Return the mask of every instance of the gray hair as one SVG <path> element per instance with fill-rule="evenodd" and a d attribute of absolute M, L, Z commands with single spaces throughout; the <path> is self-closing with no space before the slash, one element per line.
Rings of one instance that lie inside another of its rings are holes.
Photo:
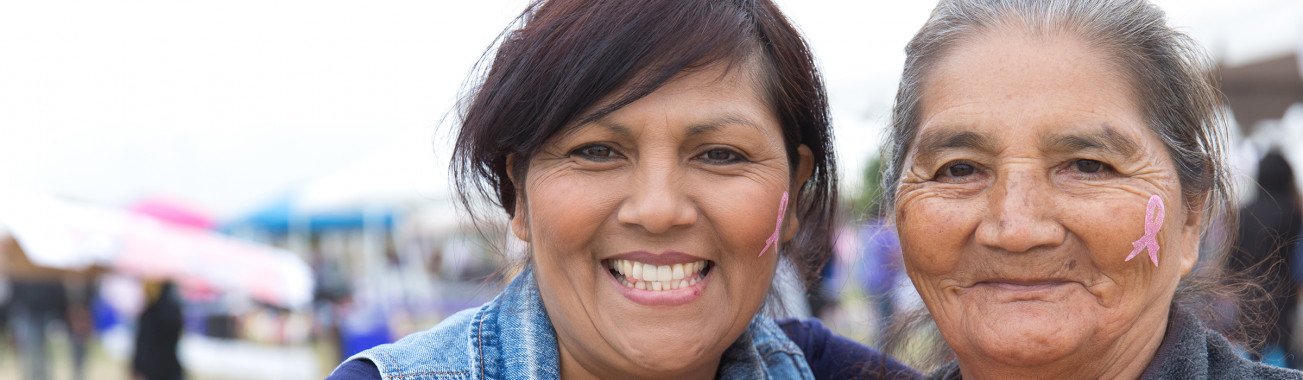
<path fill-rule="evenodd" d="M 957 45 L 995 29 L 1016 28 L 1038 36 L 1067 35 L 1078 38 L 1105 54 L 1130 83 L 1136 100 L 1148 124 L 1163 143 L 1175 165 L 1187 210 L 1202 217 L 1203 236 L 1214 218 L 1234 231 L 1235 211 L 1230 202 L 1230 183 L 1223 156 L 1227 135 L 1221 96 L 1214 79 L 1211 60 L 1191 37 L 1168 26 L 1164 11 L 1144 0 L 941 0 L 927 21 L 905 48 L 907 58 L 897 94 L 884 156 L 884 210 L 894 209 L 905 157 L 916 137 L 920 122 L 920 102 L 926 80 L 935 65 Z M 1183 277 L 1174 302 L 1197 305 L 1199 299 L 1210 295 L 1256 293 L 1251 289 L 1227 285 L 1218 271 L 1199 271 L 1198 275 Z M 1233 238 L 1205 239 L 1203 249 L 1220 257 L 1233 242 Z"/>
<path fill-rule="evenodd" d="M 1167 26 L 1164 11 L 1144 0 L 941 0 L 928 20 L 906 47 L 907 58 L 897 94 L 885 155 L 887 164 L 883 179 L 886 205 L 893 208 L 905 158 L 917 134 L 922 87 L 932 68 L 956 45 L 990 30 L 1005 27 L 1022 28 L 1037 35 L 1070 34 L 1111 55 L 1115 64 L 1131 82 L 1136 99 L 1149 124 L 1162 141 L 1176 166 L 1186 205 L 1192 213 L 1205 213 L 1204 225 L 1213 217 L 1230 211 L 1229 182 L 1223 159 L 1226 132 L 1221 97 L 1213 78 L 1211 61 L 1195 41 L 1185 34 Z"/>

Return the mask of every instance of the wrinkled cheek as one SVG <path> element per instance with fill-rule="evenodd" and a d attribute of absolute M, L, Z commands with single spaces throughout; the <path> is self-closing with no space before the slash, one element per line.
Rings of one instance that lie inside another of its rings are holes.
<path fill-rule="evenodd" d="M 1149 258 L 1149 249 L 1143 249 L 1129 261 L 1125 259 L 1136 249 L 1133 244 L 1146 236 L 1145 202 L 1111 202 L 1083 208 L 1083 216 L 1068 227 L 1085 240 L 1097 265 L 1119 274 L 1130 272 L 1137 274 L 1154 270 L 1153 265 Z M 1160 266 L 1164 264 L 1169 248 L 1160 230 L 1158 241 L 1160 246 L 1158 257 Z"/>
<path fill-rule="evenodd" d="M 937 202 L 913 202 L 903 205 L 897 213 L 897 230 L 905 263 L 913 272 L 922 275 L 949 273 L 955 269 L 961 259 L 963 248 L 963 243 L 970 234 L 976 221 L 968 220 L 978 216 L 956 212 L 960 207 L 941 204 Z"/>
<path fill-rule="evenodd" d="M 960 252 L 956 250 L 943 251 L 932 247 L 911 246 L 908 239 L 902 239 L 901 244 L 906 273 L 919 295 L 929 307 L 943 307 L 947 303 L 941 285 L 943 279 L 957 275 L 962 276 L 961 269 L 957 264 Z"/>
<path fill-rule="evenodd" d="M 1145 237 L 1146 199 L 1127 198 L 1108 202 L 1097 202 L 1080 209 L 1080 217 L 1070 223 L 1069 228 L 1083 240 L 1088 248 L 1091 259 L 1101 275 L 1106 278 L 1094 291 L 1101 304 L 1106 307 L 1123 307 L 1140 308 L 1142 304 L 1156 300 L 1154 295 L 1164 289 L 1153 285 L 1156 275 L 1168 272 L 1169 266 L 1176 263 L 1175 247 L 1170 245 L 1171 240 L 1165 238 L 1171 225 L 1171 221 L 1165 221 L 1157 239 L 1159 246 L 1158 258 L 1159 266 L 1155 267 L 1150 260 L 1148 249 L 1143 249 L 1130 260 L 1125 260 L 1135 249 L 1133 243 Z"/>

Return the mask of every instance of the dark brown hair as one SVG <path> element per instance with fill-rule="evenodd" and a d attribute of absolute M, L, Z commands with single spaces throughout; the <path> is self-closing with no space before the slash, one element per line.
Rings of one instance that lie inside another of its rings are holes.
<path fill-rule="evenodd" d="M 464 98 L 460 130 L 450 168 L 462 205 L 474 216 L 473 201 L 483 199 L 513 216 L 529 165 L 515 165 L 508 174 L 508 156 L 525 163 L 550 139 L 577 126 L 602 117 L 653 92 L 683 72 L 723 63 L 730 69 L 750 69 L 766 92 L 764 96 L 780 121 L 790 166 L 795 170 L 799 159 L 797 148 L 804 143 L 813 153 L 813 175 L 792 198 L 800 224 L 795 239 L 783 247 L 783 254 L 794 262 L 808 281 L 830 255 L 837 196 L 837 178 L 825 90 L 806 43 L 770 0 L 539 0 L 531 3 L 502 36 L 491 61 L 482 60 L 481 66 L 489 65 L 479 86 Z M 599 106 L 599 100 L 614 99 Z"/>

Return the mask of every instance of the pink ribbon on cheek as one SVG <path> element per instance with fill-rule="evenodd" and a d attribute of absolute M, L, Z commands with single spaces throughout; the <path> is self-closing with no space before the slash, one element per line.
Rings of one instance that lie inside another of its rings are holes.
<path fill-rule="evenodd" d="M 1134 248 L 1132 252 L 1126 257 L 1124 261 L 1129 261 L 1141 252 L 1142 249 L 1148 249 L 1150 259 L 1157 268 L 1158 264 L 1158 255 L 1159 245 L 1157 241 L 1157 235 L 1164 221 L 1165 207 L 1161 198 L 1157 195 L 1152 195 L 1147 206 L 1145 218 L 1145 234 L 1139 239 L 1132 243 Z"/>
<path fill-rule="evenodd" d="M 781 200 L 780 199 L 779 211 L 774 232 L 766 241 L 766 245 L 761 250 L 757 257 L 760 257 L 772 246 L 776 248 L 780 237 L 780 233 L 783 219 L 788 202 L 789 195 L 787 191 L 784 191 Z"/>

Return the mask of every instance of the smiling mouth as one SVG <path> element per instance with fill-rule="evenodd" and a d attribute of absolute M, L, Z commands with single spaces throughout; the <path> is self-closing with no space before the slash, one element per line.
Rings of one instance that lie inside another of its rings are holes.
<path fill-rule="evenodd" d="M 606 260 L 606 266 L 615 279 L 628 288 L 652 291 L 674 290 L 689 287 L 701 281 L 713 269 L 714 265 L 710 260 L 701 260 L 688 263 L 668 265 L 655 265 L 621 259 Z"/>
<path fill-rule="evenodd" d="M 993 295 L 997 295 L 999 300 L 1008 301 L 1044 301 L 1056 294 L 1061 294 L 1071 290 L 1073 285 L 1080 286 L 1080 283 L 1060 280 L 996 280 L 979 282 L 972 286 L 973 290 L 982 289 L 994 291 Z"/>

